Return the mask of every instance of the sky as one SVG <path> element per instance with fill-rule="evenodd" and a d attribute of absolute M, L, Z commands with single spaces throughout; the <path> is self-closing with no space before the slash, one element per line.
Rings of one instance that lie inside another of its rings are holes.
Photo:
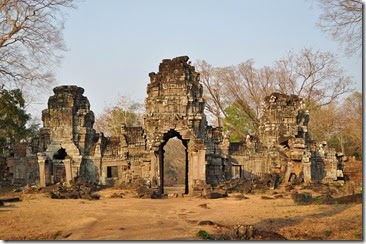
<path fill-rule="evenodd" d="M 64 31 L 64 39 L 68 49 L 60 66 L 56 71 L 57 85 L 75 85 L 83 87 L 91 105 L 91 109 L 98 116 L 104 107 L 116 104 L 119 97 L 126 96 L 143 103 L 146 96 L 146 88 L 149 81 L 148 73 L 157 72 L 161 60 L 185 55 L 189 56 L 193 64 L 198 60 L 204 60 L 216 67 L 235 65 L 252 58 L 257 68 L 273 65 L 274 61 L 285 56 L 291 50 L 297 52 L 308 46 L 315 50 L 330 51 L 338 55 L 338 60 L 348 75 L 353 76 L 356 90 L 362 91 L 362 56 L 345 57 L 340 46 L 317 27 L 316 23 L 321 12 L 311 0 L 194 0 L 177 1 L 171 0 L 86 0 L 79 3 L 77 9 L 68 11 Z M 49 94 L 45 94 L 44 103 L 40 105 L 39 111 L 47 107 L 47 99 L 54 93 L 50 89 Z"/>

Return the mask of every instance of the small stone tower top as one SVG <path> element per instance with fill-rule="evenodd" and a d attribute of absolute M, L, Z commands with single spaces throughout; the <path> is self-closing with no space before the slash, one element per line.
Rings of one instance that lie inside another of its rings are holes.
<path fill-rule="evenodd" d="M 84 95 L 83 97 L 84 89 L 75 85 L 62 85 L 64 86 L 59 86 L 54 88 L 53 91 L 54 91 L 54 95 L 49 98 L 48 103 L 48 109 L 66 108 L 70 108 L 74 107 L 90 110 L 90 104 L 88 100 Z"/>
<path fill-rule="evenodd" d="M 90 104 L 88 98 L 83 95 L 84 89 L 75 85 L 66 85 L 53 88 L 54 93 L 55 94 L 48 99 L 48 108 L 42 111 L 42 115 L 43 127 L 49 130 L 51 134 L 51 139 L 60 143 L 74 143 L 79 149 L 81 154 L 87 153 L 91 146 L 92 139 L 95 133 L 93 126 L 95 118 L 93 113 L 90 109 Z"/>

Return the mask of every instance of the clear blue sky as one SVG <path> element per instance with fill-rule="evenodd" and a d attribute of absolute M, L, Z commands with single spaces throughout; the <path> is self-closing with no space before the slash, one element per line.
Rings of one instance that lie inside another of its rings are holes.
<path fill-rule="evenodd" d="M 339 46 L 315 26 L 321 10 L 310 0 L 196 0 L 175 1 L 163 0 L 87 0 L 80 3 L 78 9 L 69 12 L 64 31 L 64 38 L 69 51 L 64 54 L 63 62 L 57 72 L 58 85 L 73 84 L 83 87 L 91 104 L 91 108 L 97 116 L 105 106 L 115 104 L 119 96 L 129 96 L 143 103 L 146 96 L 146 87 L 149 82 L 148 72 L 156 72 L 162 59 L 184 55 L 188 55 L 193 63 L 198 59 L 205 60 L 213 66 L 235 65 L 250 59 L 254 59 L 256 67 L 269 66 L 277 59 L 283 57 L 290 50 L 299 51 L 303 46 L 338 53 L 340 63 L 357 84 L 357 90 L 362 90 L 362 60 L 360 56 L 346 58 Z M 41 109 L 46 109 L 48 96 L 54 93 L 50 90 Z"/>

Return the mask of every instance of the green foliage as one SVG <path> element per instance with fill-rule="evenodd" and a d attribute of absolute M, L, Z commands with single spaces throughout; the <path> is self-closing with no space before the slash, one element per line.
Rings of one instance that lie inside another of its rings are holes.
<path fill-rule="evenodd" d="M 19 89 L 9 90 L 9 91 L 1 87 L 0 92 L 0 147 L 4 146 L 7 140 L 11 143 L 27 137 L 31 131 L 26 128 L 27 121 L 30 119 L 30 115 L 26 113 L 25 108 L 25 102 L 22 93 Z"/>
<path fill-rule="evenodd" d="M 332 232 L 331 230 L 324 230 L 324 232 L 323 232 L 326 237 L 327 237 L 331 236 Z"/>
<path fill-rule="evenodd" d="M 97 131 L 103 132 L 107 136 L 116 136 L 120 135 L 121 127 L 124 123 L 127 127 L 136 126 L 141 126 L 142 117 L 143 111 L 143 105 L 140 103 L 134 101 L 130 98 L 126 97 L 121 97 L 117 104 L 114 106 L 104 108 L 104 109 L 101 115 L 97 116 L 95 123 L 95 128 L 96 126 Z"/>
<path fill-rule="evenodd" d="M 236 102 L 226 108 L 225 111 L 226 116 L 224 120 L 224 131 L 231 131 L 230 137 L 230 141 L 233 142 L 240 142 L 240 141 L 245 139 L 245 137 L 249 132 L 254 130 L 254 128 L 250 122 L 250 120 L 247 114 L 241 109 L 240 105 Z M 253 113 L 254 115 L 254 110 Z"/>
<path fill-rule="evenodd" d="M 110 111 L 111 120 L 113 121 L 115 119 L 119 121 L 129 127 L 129 126 L 133 126 L 136 125 L 138 117 L 137 114 L 134 113 L 130 111 L 125 110 L 122 108 L 115 106 L 117 107 L 113 107 Z"/>
<path fill-rule="evenodd" d="M 207 231 L 203 230 L 199 230 L 198 235 L 200 237 L 205 240 L 211 240 L 211 236 Z"/>

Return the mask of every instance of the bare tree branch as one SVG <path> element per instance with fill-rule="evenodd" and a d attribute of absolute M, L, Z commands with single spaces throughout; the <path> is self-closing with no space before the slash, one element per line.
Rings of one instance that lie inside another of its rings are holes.
<path fill-rule="evenodd" d="M 53 70 L 59 63 L 62 57 L 61 53 L 66 50 L 62 34 L 64 19 L 64 10 L 68 8 L 75 8 L 74 0 L 2 0 L 0 4 L 0 84 L 8 89 L 19 88 L 29 91 L 30 89 L 37 90 L 41 88 L 47 88 L 54 83 L 54 77 Z"/>
<path fill-rule="evenodd" d="M 363 5 L 362 0 L 317 0 L 317 2 L 322 11 L 322 13 L 319 18 L 318 25 L 320 29 L 331 36 L 335 41 L 339 42 L 341 46 L 343 46 L 347 55 L 351 56 L 357 53 L 361 54 L 362 40 L 362 29 L 363 9 Z"/>

